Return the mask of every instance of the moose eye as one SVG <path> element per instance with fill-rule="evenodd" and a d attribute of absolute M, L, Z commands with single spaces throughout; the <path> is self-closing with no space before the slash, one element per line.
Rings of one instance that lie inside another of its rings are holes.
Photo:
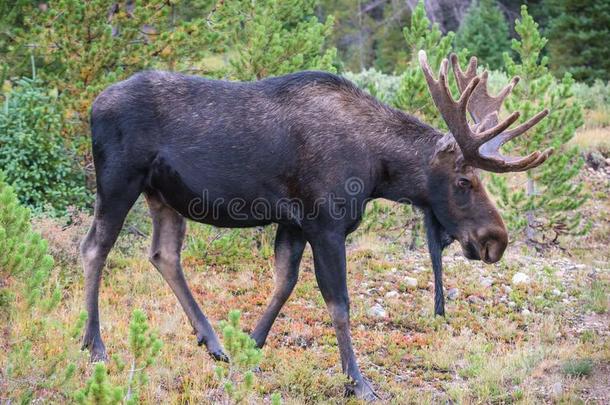
<path fill-rule="evenodd" d="M 466 178 L 460 178 L 457 183 L 460 188 L 464 188 L 464 189 L 472 187 L 471 186 L 471 181 Z"/>

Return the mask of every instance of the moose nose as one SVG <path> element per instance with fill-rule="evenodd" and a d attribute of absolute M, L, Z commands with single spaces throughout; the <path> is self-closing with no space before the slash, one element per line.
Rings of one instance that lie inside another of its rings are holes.
<path fill-rule="evenodd" d="M 497 242 L 493 241 L 489 241 L 483 246 L 480 256 L 484 262 L 490 264 L 495 263 L 500 260 L 503 254 L 504 248 L 500 246 Z"/>
<path fill-rule="evenodd" d="M 481 251 L 479 255 L 484 262 L 490 264 L 498 262 L 502 257 L 508 243 L 508 235 L 504 229 L 499 229 L 488 233 L 480 240 Z"/>

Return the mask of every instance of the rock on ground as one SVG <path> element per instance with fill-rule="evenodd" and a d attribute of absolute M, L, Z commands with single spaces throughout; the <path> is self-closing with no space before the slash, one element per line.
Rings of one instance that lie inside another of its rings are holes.
<path fill-rule="evenodd" d="M 416 278 L 409 277 L 405 277 L 404 282 L 407 288 L 410 289 L 416 289 L 418 285 L 418 282 Z"/>
<path fill-rule="evenodd" d="M 393 290 L 394 291 L 390 291 L 385 294 L 385 298 L 391 299 L 389 298 L 394 298 L 398 297 L 399 293 L 398 292 Z"/>
<path fill-rule="evenodd" d="M 448 290 L 447 294 L 447 298 L 450 300 L 456 300 L 459 296 L 459 289 L 457 288 L 452 288 Z"/>
<path fill-rule="evenodd" d="M 387 313 L 383 307 L 378 303 L 377 303 L 371 307 L 368 312 L 369 315 L 376 318 L 382 318 L 386 317 Z"/>
<path fill-rule="evenodd" d="M 524 286 L 529 285 L 531 281 L 530 277 L 526 274 L 521 272 L 518 272 L 514 274 L 512 278 L 512 282 L 513 286 Z"/>
<path fill-rule="evenodd" d="M 482 287 L 484 288 L 488 288 L 492 286 L 494 281 L 491 277 L 482 277 L 480 281 Z"/>

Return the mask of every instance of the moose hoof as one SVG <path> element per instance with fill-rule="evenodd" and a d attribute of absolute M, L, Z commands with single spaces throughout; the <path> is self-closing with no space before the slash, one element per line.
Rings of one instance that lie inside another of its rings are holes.
<path fill-rule="evenodd" d="M 105 347 L 100 337 L 90 339 L 85 336 L 81 349 L 82 350 L 88 350 L 90 353 L 90 362 L 94 363 L 97 362 L 107 362 L 108 358 Z"/>
<path fill-rule="evenodd" d="M 349 396 L 354 396 L 358 399 L 367 402 L 374 402 L 380 400 L 380 398 L 374 391 L 366 379 L 362 379 L 347 387 L 346 394 Z"/>
<path fill-rule="evenodd" d="M 257 348 L 262 349 L 265 343 L 266 337 L 262 337 L 255 332 L 254 332 L 250 334 L 250 338 L 255 341 L 255 344 Z"/>
<path fill-rule="evenodd" d="M 229 358 L 222 350 L 219 350 L 215 351 L 211 351 L 209 352 L 212 358 L 216 361 L 229 362 Z"/>
<path fill-rule="evenodd" d="M 92 363 L 101 362 L 105 362 L 109 359 L 108 358 L 107 354 L 104 348 L 99 350 L 95 350 L 91 351 L 90 358 L 90 362 Z"/>
<path fill-rule="evenodd" d="M 205 345 L 210 356 L 216 361 L 229 362 L 229 358 L 224 352 L 221 345 L 218 340 L 216 336 L 212 334 L 211 336 L 203 334 L 197 334 L 197 340 L 198 346 Z"/>

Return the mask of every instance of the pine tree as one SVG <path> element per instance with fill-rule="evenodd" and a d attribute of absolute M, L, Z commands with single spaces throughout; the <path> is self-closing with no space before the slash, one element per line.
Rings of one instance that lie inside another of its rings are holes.
<path fill-rule="evenodd" d="M 334 19 L 330 16 L 322 24 L 313 13 L 315 0 L 236 0 L 228 2 L 219 2 L 213 17 L 213 28 L 224 37 L 227 53 L 234 55 L 229 57 L 230 67 L 227 72 L 229 77 L 241 80 L 251 80 L 280 75 L 300 70 L 315 69 L 319 70 L 336 71 L 334 64 L 337 50 L 333 47 L 327 47 L 327 39 L 331 33 Z"/>
<path fill-rule="evenodd" d="M 38 61 L 40 77 L 52 88 L 57 89 L 61 101 L 67 110 L 66 115 L 74 125 L 66 127 L 68 138 L 88 133 L 87 117 L 92 101 L 104 88 L 144 68 L 160 68 L 173 70 L 190 66 L 204 55 L 207 45 L 216 41 L 217 34 L 209 30 L 205 17 L 180 22 L 176 20 L 174 10 L 182 2 L 177 1 L 154 0 L 143 2 L 110 2 L 106 0 L 54 0 L 48 2 L 46 9 L 33 9 L 26 17 L 27 29 L 19 40 L 21 48 L 31 48 Z M 88 137 L 81 138 L 88 146 Z"/>
<path fill-rule="evenodd" d="M 29 64 L 26 49 L 20 48 L 17 39 L 22 32 L 25 25 L 25 17 L 34 7 L 32 0 L 14 0 L 10 1 L 0 1 L 0 56 L 0 84 L 4 82 L 8 75 L 9 67 L 11 72 L 21 75 L 26 73 Z"/>
<path fill-rule="evenodd" d="M 610 80 L 610 37 L 609 33 L 610 21 L 610 3 L 606 0 L 551 0 L 546 2 L 546 6 L 551 9 L 555 17 L 551 19 L 548 29 L 549 45 L 549 51 L 551 58 L 551 67 L 558 76 L 570 72 L 577 81 L 585 81 L 592 84 L 595 79 Z"/>
<path fill-rule="evenodd" d="M 570 74 L 566 74 L 561 81 L 556 80 L 548 71 L 548 57 L 540 57 L 547 40 L 540 34 L 537 25 L 527 11 L 527 6 L 521 8 L 521 19 L 516 21 L 515 28 L 520 40 L 513 40 L 512 47 L 520 62 L 515 61 L 507 53 L 503 54 L 509 75 L 519 75 L 522 80 L 507 100 L 506 106 L 509 111 L 522 111 L 522 122 L 546 107 L 550 110 L 549 116 L 532 129 L 524 136 L 517 138 L 512 144 L 513 153 L 521 155 L 550 147 L 554 148 L 555 153 L 540 167 L 526 172 L 527 179 L 525 191 L 512 192 L 509 188 L 506 179 L 495 176 L 489 188 L 499 196 L 499 206 L 503 209 L 511 227 L 518 230 L 525 228 L 529 241 L 539 240 L 541 235 L 547 242 L 549 236 L 554 240 L 560 233 L 571 233 L 584 232 L 587 228 L 577 210 L 587 199 L 582 183 L 575 182 L 575 177 L 584 163 L 576 148 L 566 145 L 574 135 L 576 130 L 583 122 L 581 106 L 572 98 L 572 86 L 574 81 Z M 522 217 L 526 212 L 525 219 L 515 220 Z"/>
<path fill-rule="evenodd" d="M 57 99 L 57 92 L 46 88 L 38 78 L 29 79 L 23 78 L 15 81 L 13 86 L 8 82 L 2 92 L 5 101 L 0 107 L 0 166 L 4 171 L 8 182 L 12 184 L 21 202 L 36 211 L 44 210 L 50 214 L 64 214 L 68 206 L 81 207 L 89 205 L 91 196 L 86 192 L 84 171 L 77 166 L 74 150 L 67 145 L 65 140 L 61 135 L 64 128 L 64 111 Z"/>
<path fill-rule="evenodd" d="M 61 297 L 60 291 L 49 289 L 48 280 L 55 261 L 49 254 L 47 242 L 37 233 L 32 231 L 30 223 L 30 211 L 25 207 L 20 205 L 14 191 L 4 180 L 4 176 L 0 171 L 0 278 L 4 281 L 0 288 L 0 296 L 2 303 L 0 315 L 9 319 L 26 315 L 18 337 L 12 328 L 8 328 L 7 345 L 4 349 L 8 352 L 8 362 L 3 367 L 3 372 L 9 380 L 15 379 L 22 380 L 26 376 L 30 378 L 36 359 L 33 353 L 37 348 L 37 339 L 45 334 L 47 325 L 45 316 L 57 305 Z M 31 391 L 24 391 L 21 384 L 7 388 L 9 395 L 20 395 L 22 403 L 30 403 L 27 398 Z"/>
<path fill-rule="evenodd" d="M 477 2 L 473 2 L 460 27 L 456 35 L 455 42 L 458 49 L 468 49 L 471 55 L 475 55 L 480 60 L 481 64 L 485 65 L 490 69 L 498 69 L 502 67 L 503 63 L 502 53 L 508 49 L 510 44 L 508 24 L 503 14 L 492 0 L 480 0 Z"/>
<path fill-rule="evenodd" d="M 452 49 L 452 44 L 455 35 L 452 31 L 443 36 L 437 23 L 432 24 L 426 15 L 423 1 L 421 0 L 412 13 L 410 25 L 404 28 L 403 32 L 411 57 L 407 67 L 401 77 L 401 81 L 393 105 L 409 113 L 418 115 L 430 124 L 442 128 L 447 128 L 430 96 L 426 81 L 419 65 L 417 58 L 418 51 L 422 49 L 427 52 L 429 62 L 432 69 L 439 69 L 442 59 L 447 58 Z M 460 59 L 464 59 L 465 52 L 463 50 L 459 52 Z M 454 84 L 451 80 L 450 84 Z"/>
<path fill-rule="evenodd" d="M 375 59 L 374 64 L 375 68 L 385 73 L 389 73 L 400 72 L 406 68 L 409 58 L 409 51 L 404 45 L 404 36 L 401 28 L 407 25 L 411 13 L 404 1 L 394 0 L 390 0 L 383 8 L 383 20 L 377 23 L 379 27 L 373 38 L 373 45 L 375 53 Z"/>
<path fill-rule="evenodd" d="M 316 14 L 324 16 L 332 15 L 336 19 L 336 23 L 330 39 L 337 48 L 341 62 L 346 71 L 359 72 L 371 66 L 375 60 L 379 46 L 387 47 L 389 42 L 402 44 L 401 29 L 384 18 L 388 15 L 385 8 L 394 7 L 394 3 L 401 3 L 400 0 L 380 1 L 375 2 L 347 0 L 317 0 L 316 5 Z M 386 53 L 385 57 L 392 58 L 393 56 Z M 406 7 L 403 1 L 401 7 Z M 400 38 L 395 38 L 397 33 Z"/>

